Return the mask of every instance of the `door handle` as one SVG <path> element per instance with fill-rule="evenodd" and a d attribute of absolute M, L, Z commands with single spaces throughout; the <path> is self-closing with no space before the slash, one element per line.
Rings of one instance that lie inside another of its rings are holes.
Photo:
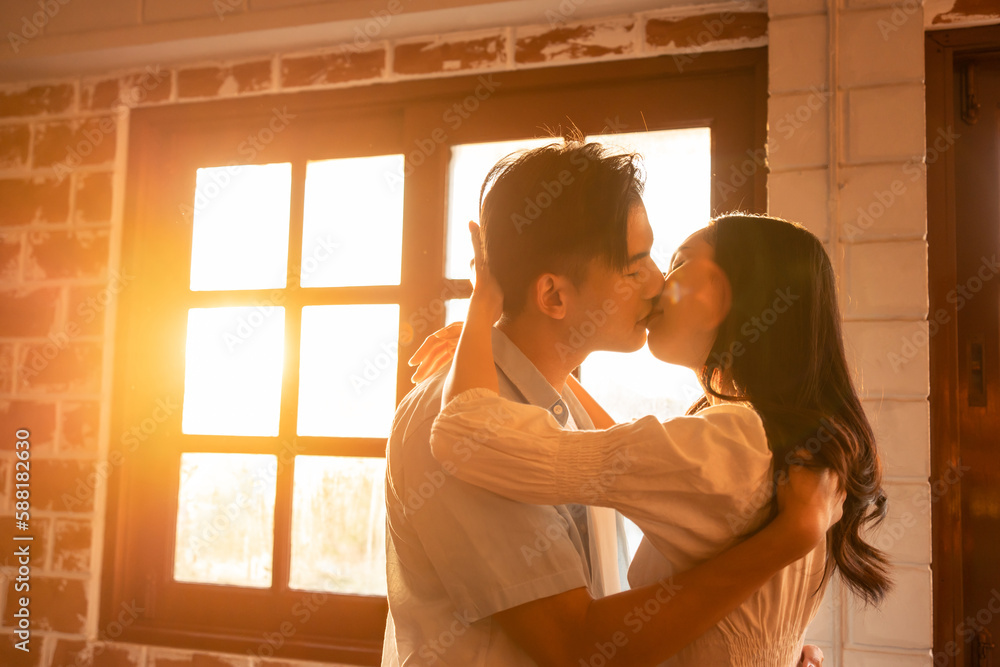
<path fill-rule="evenodd" d="M 985 347 L 983 338 L 980 337 L 970 343 L 968 360 L 969 368 L 968 399 L 968 405 L 972 407 L 983 407 L 987 406 L 986 385 L 986 370 Z"/>
<path fill-rule="evenodd" d="M 992 654 L 994 647 L 991 635 L 988 630 L 982 628 L 976 637 L 974 645 L 973 658 L 974 667 L 992 667 Z"/>

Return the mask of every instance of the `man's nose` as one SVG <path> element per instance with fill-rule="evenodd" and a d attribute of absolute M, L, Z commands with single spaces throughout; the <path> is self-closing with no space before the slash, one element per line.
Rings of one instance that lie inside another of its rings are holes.
<path fill-rule="evenodd" d="M 658 298 L 663 291 L 665 280 L 665 276 L 654 263 L 654 270 L 650 272 L 650 276 L 643 287 L 643 298 L 652 300 Z"/>

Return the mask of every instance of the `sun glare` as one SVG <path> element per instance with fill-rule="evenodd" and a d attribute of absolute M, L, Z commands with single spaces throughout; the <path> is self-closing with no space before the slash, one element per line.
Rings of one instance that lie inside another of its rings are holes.
<path fill-rule="evenodd" d="M 192 245 L 190 290 L 229 290 L 278 288 L 286 286 L 291 182 L 291 165 L 287 163 L 262 165 L 243 165 L 197 169 Z"/>
<path fill-rule="evenodd" d="M 387 179 L 386 175 L 402 173 L 403 155 L 379 156 L 309 162 L 306 173 L 301 280 L 303 287 L 325 287 L 399 284 L 402 246 L 403 187 Z"/>
<path fill-rule="evenodd" d="M 662 270 L 666 270 L 673 252 L 688 235 L 707 224 L 711 209 L 711 133 L 708 127 L 587 137 L 592 141 L 639 152 L 642 156 L 646 174 L 646 181 L 643 199 L 654 234 L 653 258 Z M 645 346 L 639 351 L 628 355 L 606 352 L 592 353 L 581 367 L 581 377 L 586 387 L 617 421 L 627 421 L 650 413 L 662 419 L 682 414 L 701 392 L 695 374 L 688 369 L 659 362 Z"/>
<path fill-rule="evenodd" d="M 317 456 L 297 456 L 295 460 L 291 547 L 291 566 L 289 586 L 295 589 L 374 595 L 386 595 L 385 558 L 385 504 L 384 499 L 385 459 Z"/>
<path fill-rule="evenodd" d="M 398 303 L 302 306 L 296 434 L 300 436 L 386 438 L 396 405 L 400 307 Z M 285 351 L 285 308 L 276 304 L 188 309 L 182 428 L 184 434 L 231 436 L 278 436 Z M 313 161 L 306 165 L 301 256 L 300 285 L 309 288 L 400 284 L 404 191 L 385 176 L 402 171 L 402 155 Z M 277 462 L 272 455 L 182 453 L 174 576 L 179 581 L 270 587 Z M 294 471 L 290 588 L 384 596 L 384 459 L 298 455 Z M 190 281 L 191 290 L 240 290 L 286 288 L 292 168 L 290 163 L 204 168 L 197 170 Z M 642 153 L 647 173 L 645 202 L 656 240 L 652 256 L 664 269 L 679 241 L 708 221 L 710 207 L 711 136 L 708 127 L 588 138 Z M 583 366 L 583 382 L 619 421 L 651 413 L 663 418 L 683 412 L 699 392 L 693 373 L 655 361 L 646 348 L 633 355 L 594 353 Z M 549 144 L 559 139 L 547 138 L 453 146 L 447 200 L 446 278 L 471 278 L 467 221 L 479 219 L 478 202 L 482 181 L 496 161 L 515 150 Z M 447 322 L 465 319 L 469 299 L 450 299 L 445 304 Z M 253 502 L 223 527 L 216 525 L 232 504 L 245 497 Z"/>
<path fill-rule="evenodd" d="M 180 482 L 174 558 L 174 577 L 177 581 L 234 585 L 264 588 L 271 586 L 272 572 L 273 529 L 277 470 L 277 457 L 271 455 L 183 453 L 180 460 Z"/>
<path fill-rule="evenodd" d="M 396 403 L 396 379 L 398 352 L 399 306 L 394 304 L 383 305 L 353 305 L 311 306 L 303 309 L 300 354 L 300 378 L 297 434 L 307 436 L 388 437 Z"/>
<path fill-rule="evenodd" d="M 182 431 L 188 434 L 266 436 L 278 436 L 284 341 L 284 309 L 273 305 L 269 310 L 256 307 L 198 308 L 189 309 L 187 336 Z"/>

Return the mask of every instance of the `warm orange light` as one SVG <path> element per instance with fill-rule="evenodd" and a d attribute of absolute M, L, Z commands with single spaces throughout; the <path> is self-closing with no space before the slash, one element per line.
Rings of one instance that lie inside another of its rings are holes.
<path fill-rule="evenodd" d="M 402 250 L 403 187 L 396 176 L 403 171 L 403 155 L 377 156 L 309 162 L 306 171 L 301 281 L 303 287 L 324 287 L 399 284 Z"/>
<path fill-rule="evenodd" d="M 399 308 L 396 304 L 380 305 L 309 306 L 302 310 L 302 326 L 298 421 L 297 430 L 298 435 L 353 437 L 385 437 L 389 434 L 396 403 L 396 380 L 398 352 Z"/>
<path fill-rule="evenodd" d="M 198 169 L 195 192 L 190 285 L 191 290 L 259 289 L 284 287 L 286 283 L 291 185 L 291 165 L 286 163 L 263 165 L 242 165 Z"/>
<path fill-rule="evenodd" d="M 272 574 L 273 531 L 277 468 L 277 458 L 273 455 L 185 453 L 181 455 L 178 509 L 173 576 L 178 581 L 265 588 L 271 586 Z"/>
<path fill-rule="evenodd" d="M 182 431 L 188 434 L 278 436 L 284 341 L 284 308 L 276 306 L 265 307 L 196 308 L 189 310 L 185 364 L 185 383 L 183 407 Z"/>
<path fill-rule="evenodd" d="M 297 589 L 375 595 L 386 595 L 385 560 L 385 504 L 384 499 L 385 459 L 346 457 L 296 456 L 292 510 L 290 588 Z"/>

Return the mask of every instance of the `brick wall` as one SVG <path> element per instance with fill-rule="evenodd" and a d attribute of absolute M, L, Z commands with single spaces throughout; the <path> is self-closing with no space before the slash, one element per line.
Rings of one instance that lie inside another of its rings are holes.
<path fill-rule="evenodd" d="M 808 222 L 828 243 L 840 277 L 850 346 L 885 453 L 894 509 L 887 525 L 897 529 L 884 544 L 897 563 L 898 589 L 880 613 L 855 609 L 841 588 L 834 586 L 814 627 L 812 637 L 827 650 L 828 665 L 930 665 L 929 473 L 926 345 L 906 359 L 903 343 L 924 330 L 927 306 L 925 220 L 922 11 L 900 14 L 878 0 L 851 0 L 831 18 L 823 0 L 771 0 L 769 11 L 752 4 L 629 15 L 574 24 L 574 2 L 564 2 L 548 23 L 380 42 L 378 24 L 361 23 L 355 42 L 322 51 L 269 55 L 233 62 L 164 67 L 0 88 L 0 343 L 0 408 L 4 432 L 0 453 L 0 543 L 10 545 L 13 531 L 12 432 L 23 425 L 32 428 L 34 546 L 32 579 L 33 651 L 27 657 L 9 647 L 15 565 L 10 556 L 0 558 L 0 606 L 4 607 L 0 664 L 53 666 L 94 664 L 136 667 L 274 667 L 297 664 L 235 655 L 224 656 L 110 642 L 133 617 L 125 608 L 108 627 L 99 627 L 97 609 L 109 442 L 109 388 L 115 297 L 129 279 L 117 272 L 128 117 L 131 107 L 295 90 L 376 84 L 389 81 L 674 53 L 680 59 L 702 51 L 771 45 L 769 121 L 770 205 L 773 213 Z"/>
<path fill-rule="evenodd" d="M 837 664 L 864 667 L 929 665 L 932 639 L 930 556 L 928 353 L 925 336 L 927 309 L 926 187 L 923 162 L 925 138 L 924 106 L 923 13 L 920 3 L 891 3 L 880 0 L 849 0 L 832 16 L 825 1 L 771 0 L 769 7 L 770 100 L 769 107 L 769 210 L 775 214 L 810 222 L 826 242 L 839 277 L 849 357 L 857 364 L 857 378 L 884 454 L 891 511 L 876 541 L 893 560 L 896 588 L 880 611 L 860 609 L 841 585 L 833 585 L 810 635 Z"/>

